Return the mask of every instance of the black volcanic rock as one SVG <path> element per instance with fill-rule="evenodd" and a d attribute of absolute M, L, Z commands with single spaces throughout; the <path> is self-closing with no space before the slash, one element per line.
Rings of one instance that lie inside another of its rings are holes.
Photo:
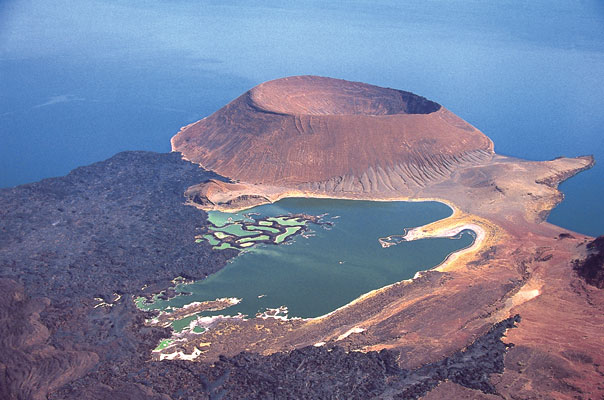
<path fill-rule="evenodd" d="M 195 243 L 194 237 L 206 222 L 205 213 L 185 204 L 184 192 L 187 187 L 210 178 L 216 179 L 220 177 L 182 159 L 179 153 L 125 152 L 99 163 L 76 169 L 64 177 L 47 179 L 36 183 L 0 190 L 0 275 L 4 297 L 0 303 L 3 339 L 0 343 L 0 371 L 7 371 L 0 391 L 4 398 L 46 398 L 46 393 L 84 374 L 100 360 L 96 370 L 115 367 L 121 363 L 144 362 L 161 337 L 169 336 L 168 330 L 144 327 L 145 314 L 137 310 L 132 300 L 133 296 L 166 289 L 177 275 L 199 280 L 220 269 L 234 252 L 215 252 L 205 243 Z M 95 307 L 99 302 L 95 297 L 100 297 L 111 306 Z"/>
<path fill-rule="evenodd" d="M 579 276 L 581 276 L 587 283 L 600 289 L 604 289 L 604 236 L 600 236 L 591 242 L 587 244 L 588 255 L 584 260 L 575 260 L 573 267 Z"/>
<path fill-rule="evenodd" d="M 497 393 L 489 380 L 490 374 L 503 372 L 505 352 L 509 346 L 500 341 L 507 329 L 513 328 L 520 319 L 517 315 L 496 324 L 484 335 L 467 347 L 438 362 L 430 363 L 415 370 L 402 369 L 398 365 L 395 352 L 384 350 L 380 352 L 345 352 L 342 348 L 307 347 L 287 353 L 279 353 L 266 357 L 248 353 L 243 353 L 231 358 L 222 357 L 209 372 L 214 380 L 212 385 L 208 379 L 204 384 L 210 395 L 222 392 L 225 399 L 338 399 L 400 398 L 414 399 L 424 395 L 441 382 L 449 380 L 467 388 L 479 390 L 485 393 Z"/>
<path fill-rule="evenodd" d="M 193 239 L 199 227 L 205 223 L 205 213 L 185 204 L 184 190 L 189 186 L 218 176 L 182 159 L 178 153 L 160 154 L 145 152 L 125 152 L 104 161 L 76 169 L 65 177 L 46 179 L 36 183 L 0 190 L 0 275 L 21 281 L 31 293 L 72 301 L 74 297 L 101 297 L 110 301 L 113 293 L 136 293 L 144 284 L 163 286 L 180 273 L 198 279 L 219 269 L 221 262 L 208 262 L 209 253 L 207 244 L 196 244 Z"/>
<path fill-rule="evenodd" d="M 50 398 L 55 399 L 112 398 L 127 395 L 129 399 L 150 399 L 150 393 L 167 395 L 172 399 L 353 399 L 386 398 L 417 399 L 432 390 L 441 382 L 450 381 L 465 387 L 487 393 L 495 393 L 495 389 L 489 380 L 490 374 L 503 373 L 505 352 L 509 346 L 501 341 L 502 336 L 520 320 L 519 316 L 514 316 L 494 325 L 490 330 L 467 347 L 440 361 L 427 364 L 415 370 L 407 370 L 399 367 L 396 352 L 385 350 L 378 352 L 347 352 L 339 347 L 328 348 L 311 346 L 284 353 L 277 353 L 267 356 L 245 352 L 232 357 L 222 357 L 214 364 L 184 361 L 167 361 L 146 363 L 130 370 L 117 369 L 109 375 L 92 375 L 68 385 Z M 98 381 L 111 383 L 115 390 L 111 391 L 108 385 L 99 390 Z"/>

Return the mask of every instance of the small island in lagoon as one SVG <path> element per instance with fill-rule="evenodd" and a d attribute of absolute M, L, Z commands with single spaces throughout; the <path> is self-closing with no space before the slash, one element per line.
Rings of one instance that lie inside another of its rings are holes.
<path fill-rule="evenodd" d="M 221 250 L 226 249 L 244 249 L 260 243 L 269 244 L 279 244 L 296 234 L 308 230 L 308 222 L 317 225 L 331 225 L 331 222 L 321 222 L 320 216 L 312 216 L 304 214 L 293 215 L 271 216 L 255 220 L 253 213 L 241 215 L 238 219 L 236 214 L 228 217 L 217 211 L 207 213 L 209 224 L 206 229 L 208 233 L 197 236 L 198 242 L 205 238 L 215 249 Z"/>

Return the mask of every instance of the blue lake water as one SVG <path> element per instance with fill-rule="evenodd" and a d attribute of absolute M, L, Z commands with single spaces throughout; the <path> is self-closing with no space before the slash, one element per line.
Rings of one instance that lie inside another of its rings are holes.
<path fill-rule="evenodd" d="M 429 1 L 332 1 L 327 5 L 319 1 L 206 1 L 176 0 L 168 2 L 134 0 L 8 0 L 0 3 L 0 188 L 64 174 L 77 166 L 105 159 L 118 151 L 137 149 L 169 151 L 169 139 L 181 126 L 208 115 L 246 90 L 263 81 L 289 75 L 315 74 L 410 90 L 442 104 L 493 138 L 498 153 L 536 160 L 594 153 L 599 165 L 562 185 L 567 200 L 552 213 L 549 221 L 590 235 L 604 234 L 604 218 L 599 201 L 604 197 L 604 112 L 604 3 L 600 1 Z"/>
<path fill-rule="evenodd" d="M 210 301 L 219 298 L 241 298 L 240 303 L 227 309 L 203 314 L 208 315 L 216 314 L 235 315 L 239 313 L 253 317 L 256 313 L 284 306 L 288 308 L 290 317 L 316 317 L 330 312 L 348 303 L 364 293 L 414 276 L 416 272 L 429 269 L 441 263 L 450 253 L 471 246 L 475 237 L 468 230 L 455 238 L 434 238 L 400 243 L 383 249 L 379 242 L 379 238 L 402 233 L 407 228 L 423 225 L 451 215 L 451 209 L 440 202 L 383 202 L 290 198 L 244 211 L 257 221 L 265 217 L 299 214 L 322 215 L 325 222 L 331 222 L 334 226 L 326 227 L 309 223 L 310 230 L 279 245 L 260 244 L 242 253 L 223 269 L 201 281 L 179 287 L 178 290 L 193 293 L 186 296 L 178 296 L 168 301 L 157 300 L 151 308 L 180 307 L 195 301 Z M 175 326 L 180 327 L 189 324 L 187 319 Z"/>

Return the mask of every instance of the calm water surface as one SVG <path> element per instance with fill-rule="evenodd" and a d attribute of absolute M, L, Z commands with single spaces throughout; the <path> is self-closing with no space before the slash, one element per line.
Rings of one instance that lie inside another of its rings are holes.
<path fill-rule="evenodd" d="M 168 2 L 132 0 L 9 0 L 0 2 L 0 188 L 64 174 L 77 166 L 102 160 L 121 150 L 169 151 L 169 139 L 182 126 L 208 115 L 259 82 L 290 75 L 313 74 L 360 81 L 413 91 L 442 104 L 493 138 L 498 153 L 537 160 L 594 153 L 599 165 L 562 186 L 568 199 L 551 214 L 550 221 L 590 235 L 604 234 L 604 215 L 601 211 L 601 200 L 604 196 L 604 141 L 601 137 L 604 124 L 604 3 L 600 1 L 434 1 L 331 1 L 213 1 L 176 0 Z"/>
<path fill-rule="evenodd" d="M 280 245 L 260 245 L 241 254 L 223 269 L 202 281 L 180 287 L 180 291 L 193 292 L 192 296 L 178 296 L 169 301 L 158 301 L 153 308 L 179 307 L 194 301 L 204 301 L 227 297 L 242 298 L 241 303 L 228 309 L 203 315 L 219 314 L 232 315 L 239 313 L 251 316 L 271 308 L 288 306 L 289 316 L 304 317 L 316 317 L 330 312 L 363 294 L 389 284 L 413 277 L 417 271 L 429 269 L 441 263 L 449 254 L 473 244 L 473 237 L 468 231 L 455 239 L 444 238 L 419 240 L 382 248 L 378 241 L 380 237 L 402 233 L 407 228 L 422 225 L 451 215 L 451 209 L 442 203 L 430 202 L 379 202 L 314 199 L 284 199 L 274 204 L 262 206 L 245 211 L 245 213 L 258 213 L 260 217 L 304 213 L 314 215 L 328 214 L 323 219 L 335 223 L 330 230 L 310 223 L 313 232 L 307 237 L 295 236 L 293 240 Z"/>

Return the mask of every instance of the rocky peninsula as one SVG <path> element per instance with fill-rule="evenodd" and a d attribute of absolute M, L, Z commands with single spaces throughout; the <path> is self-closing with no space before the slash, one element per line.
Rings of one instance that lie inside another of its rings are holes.
<path fill-rule="evenodd" d="M 0 396 L 19 399 L 122 398 L 139 399 L 246 398 L 599 398 L 604 395 L 601 329 L 604 324 L 604 293 L 602 289 L 602 241 L 546 223 L 547 213 L 563 199 L 557 184 L 594 164 L 592 156 L 538 162 L 497 155 L 488 137 L 438 104 L 408 92 L 328 78 L 305 76 L 280 79 L 259 85 L 207 118 L 183 128 L 172 140 L 173 153 L 126 152 L 64 176 L 0 191 L 0 371 Z M 170 329 L 148 323 L 155 315 L 137 309 L 133 300 L 167 290 L 175 277 L 198 281 L 220 269 L 237 251 L 212 249 L 210 243 L 194 241 L 209 229 L 205 211 L 241 209 L 291 196 L 378 200 L 439 200 L 453 207 L 453 216 L 407 232 L 404 239 L 452 235 L 469 226 L 478 235 L 475 245 L 451 256 L 437 268 L 366 294 L 322 318 L 290 320 L 281 318 L 223 319 L 176 349 L 183 360 L 152 361 L 152 351 L 162 339 L 170 336 Z"/>

